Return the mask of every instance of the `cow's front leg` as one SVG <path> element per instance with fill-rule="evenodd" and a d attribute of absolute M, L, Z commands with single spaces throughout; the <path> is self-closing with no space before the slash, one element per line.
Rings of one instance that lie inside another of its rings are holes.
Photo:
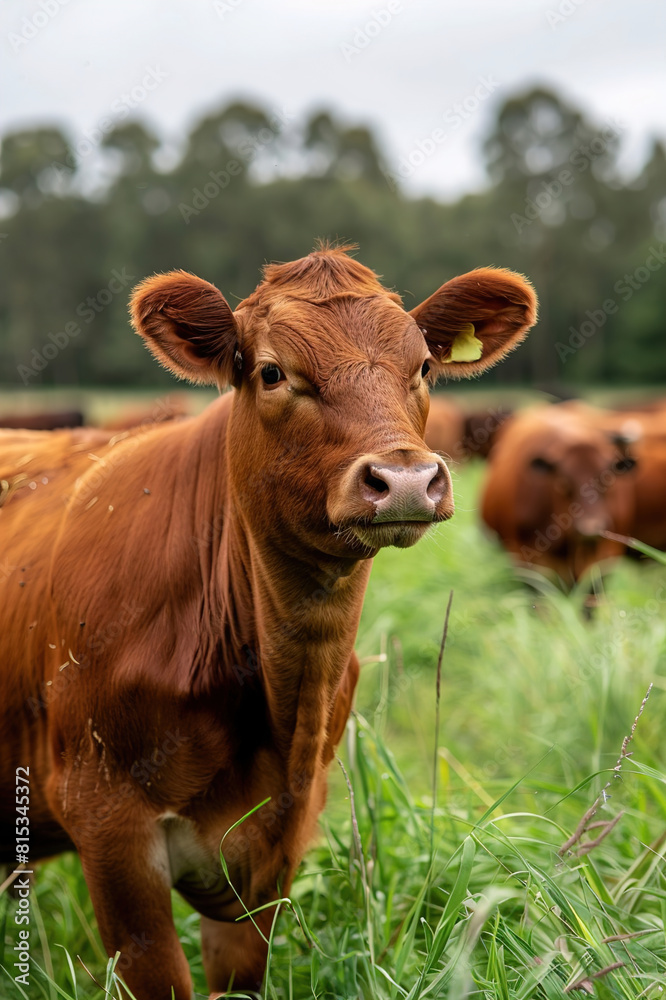
<path fill-rule="evenodd" d="M 110 956 L 121 953 L 116 969 L 138 1000 L 191 1000 L 193 994 L 190 972 L 173 923 L 168 858 L 164 835 L 153 819 L 137 823 L 137 817 L 122 813 L 115 823 L 107 822 L 102 825 L 82 823 L 75 836 L 104 947 Z"/>
<path fill-rule="evenodd" d="M 214 920 L 201 916 L 202 957 L 211 999 L 222 995 L 230 989 L 260 991 L 265 971 L 267 955 L 267 945 L 249 918 L 237 923 Z M 254 919 L 265 937 L 269 938 L 274 912 L 273 907 L 254 915 Z"/>

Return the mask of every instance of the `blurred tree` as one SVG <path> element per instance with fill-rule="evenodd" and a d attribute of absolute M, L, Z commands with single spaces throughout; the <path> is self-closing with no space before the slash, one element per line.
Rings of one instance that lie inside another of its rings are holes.
<path fill-rule="evenodd" d="M 130 122 L 117 126 L 103 137 L 102 146 L 119 154 L 120 163 L 118 172 L 122 177 L 153 174 L 152 158 L 155 151 L 160 145 L 159 141 L 141 122 Z"/>
<path fill-rule="evenodd" d="M 310 153 L 309 162 L 310 172 L 316 175 L 336 178 L 340 180 L 352 180 L 365 179 L 371 182 L 383 181 L 382 158 L 374 137 L 367 127 L 360 126 L 346 127 L 337 122 L 328 111 L 320 111 L 313 114 L 306 123 L 304 133 L 304 148 Z"/>
<path fill-rule="evenodd" d="M 585 171 L 589 165 L 595 176 L 606 176 L 614 169 L 619 145 L 619 135 L 623 127 L 620 123 L 609 123 L 608 129 L 601 129 L 586 119 L 583 113 L 570 105 L 548 88 L 537 87 L 527 93 L 510 98 L 500 108 L 494 127 L 484 143 L 487 170 L 492 180 L 498 184 L 505 182 L 522 182 L 533 177 L 543 177 L 568 166 Z"/>
<path fill-rule="evenodd" d="M 0 187 L 13 192 L 33 208 L 57 188 L 59 171 L 67 179 L 74 174 L 74 158 L 69 145 L 62 132 L 55 128 L 45 128 L 32 131 L 13 132 L 3 138 L 0 159 Z"/>
<path fill-rule="evenodd" d="M 636 192 L 634 200 L 639 204 L 637 223 L 641 225 L 643 221 L 643 213 L 647 212 L 652 223 L 655 238 L 664 241 L 666 237 L 666 144 L 656 139 L 652 141 L 645 165 L 631 187 L 631 193 Z"/>
<path fill-rule="evenodd" d="M 623 180 L 617 169 L 622 123 L 598 125 L 555 93 L 540 87 L 509 99 L 499 108 L 483 147 L 490 181 L 486 190 L 443 205 L 430 198 L 410 199 L 387 185 L 378 140 L 367 127 L 342 124 L 330 111 L 320 110 L 299 122 L 289 114 L 237 100 L 193 125 L 180 161 L 161 168 L 159 140 L 143 122 L 126 122 L 105 136 L 96 154 L 109 169 L 106 187 L 87 198 L 67 139 L 55 128 L 6 135 L 0 151 L 0 379 L 8 384 L 68 384 L 163 385 L 168 382 L 127 326 L 127 302 L 131 285 L 151 272 L 183 267 L 214 281 L 234 304 L 254 289 L 264 260 L 289 260 L 309 252 L 317 236 L 356 241 L 363 260 L 401 293 L 408 309 L 450 277 L 478 266 L 500 264 L 530 275 L 541 299 L 540 324 L 522 348 L 485 377 L 492 382 L 518 382 L 558 389 L 591 382 L 647 381 L 666 377 L 666 357 L 661 350 L 661 323 L 666 297 L 661 246 L 666 234 L 666 151 L 655 141 L 637 178 Z"/>
<path fill-rule="evenodd" d="M 578 342 L 577 330 L 604 297 L 606 270 L 614 271 L 614 257 L 618 248 L 618 219 L 621 215 L 617 161 L 624 124 L 614 120 L 600 126 L 552 91 L 539 87 L 508 99 L 499 109 L 496 120 L 483 145 L 487 171 L 493 183 L 494 202 L 504 208 L 499 225 L 502 241 L 529 255 L 529 272 L 540 294 L 540 321 L 538 335 L 530 339 L 520 358 L 510 359 L 506 375 L 511 376 L 528 363 L 532 382 L 544 388 L 555 389 L 560 378 L 607 379 L 611 373 L 607 329 L 600 329 L 584 350 L 565 353 L 558 343 L 566 347 L 571 336 Z M 584 256 L 584 269 L 572 267 L 572 262 Z"/>

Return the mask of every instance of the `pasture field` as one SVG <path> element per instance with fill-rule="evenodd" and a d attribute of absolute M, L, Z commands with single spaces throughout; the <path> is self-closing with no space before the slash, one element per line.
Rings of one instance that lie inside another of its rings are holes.
<path fill-rule="evenodd" d="M 410 551 L 386 550 L 376 559 L 357 646 L 364 664 L 356 706 L 340 754 L 346 773 L 334 762 L 321 831 L 275 921 L 264 997 L 282 1000 L 390 1000 L 428 998 L 499 1000 L 562 1000 L 589 995 L 605 1000 L 666 997 L 666 740 L 666 566 L 624 560 L 605 581 L 594 581 L 602 601 L 592 621 L 583 620 L 583 592 L 566 597 L 544 581 L 535 592 L 516 580 L 506 556 L 480 531 L 476 506 L 483 467 L 476 464 L 454 471 L 457 516 Z M 14 908 L 6 893 L 0 903 L 3 947 L 0 998 L 98 998 L 119 995 L 100 943 L 77 857 L 69 855 L 39 867 L 32 893 L 31 949 L 34 960 L 28 989 L 13 984 Z M 207 995 L 199 953 L 197 916 L 174 894 L 174 910 L 199 997 Z M 439 737 L 436 750 L 436 666 L 449 590 L 454 592 L 442 670 Z M 596 801 L 587 832 L 579 824 Z M 622 747 L 642 707 L 631 742 Z M 433 801 L 433 761 L 438 785 Z"/>

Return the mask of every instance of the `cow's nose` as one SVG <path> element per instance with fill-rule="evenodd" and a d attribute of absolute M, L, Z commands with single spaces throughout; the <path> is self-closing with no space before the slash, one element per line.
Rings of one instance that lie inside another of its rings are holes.
<path fill-rule="evenodd" d="M 374 463 L 369 463 L 366 468 L 361 487 L 364 498 L 374 503 L 375 513 L 372 523 L 403 521 L 431 521 L 435 516 L 437 506 L 446 494 L 449 483 L 445 465 L 432 462 L 407 467 Z"/>
<path fill-rule="evenodd" d="M 576 525 L 577 533 L 584 538 L 594 538 L 600 535 L 602 531 L 608 529 L 609 525 L 606 518 L 595 518 L 589 517 L 579 519 Z"/>

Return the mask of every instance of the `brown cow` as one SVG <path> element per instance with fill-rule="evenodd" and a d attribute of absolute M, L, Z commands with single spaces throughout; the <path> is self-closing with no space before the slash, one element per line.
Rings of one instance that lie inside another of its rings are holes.
<path fill-rule="evenodd" d="M 623 548 L 619 543 L 599 537 L 604 529 L 625 535 L 633 519 L 634 489 L 632 468 L 635 463 L 614 433 L 605 431 L 598 426 L 596 413 L 582 404 L 564 404 L 524 411 L 505 425 L 492 452 L 482 500 L 482 516 L 486 524 L 495 531 L 517 563 L 551 570 L 568 586 L 572 586 L 592 565 L 622 554 Z"/>
<path fill-rule="evenodd" d="M 464 427 L 464 419 L 462 411 L 457 404 L 439 394 L 434 394 L 430 400 L 430 407 L 426 424 L 425 435 L 425 444 L 434 452 L 441 454 L 445 459 L 462 460 L 463 456 L 461 447 Z"/>
<path fill-rule="evenodd" d="M 273 907 L 239 923 L 242 914 L 286 894 L 326 798 L 326 772 L 348 717 L 359 668 L 353 647 L 372 556 L 383 546 L 409 547 L 454 510 L 445 462 L 423 447 L 429 380 L 444 372 L 455 377 L 479 373 L 520 342 L 535 319 L 535 294 L 521 275 L 486 268 L 452 279 L 409 314 L 372 272 L 339 249 L 323 249 L 293 263 L 269 266 L 258 289 L 233 312 L 216 287 L 184 271 L 150 277 L 132 297 L 133 323 L 159 361 L 182 378 L 234 388 L 200 415 L 78 450 L 75 432 L 56 432 L 47 445 L 41 436 L 4 439 L 0 475 L 11 487 L 0 513 L 2 538 L 0 723 L 4 743 L 0 772 L 2 857 L 14 861 L 16 767 L 30 767 L 30 861 L 75 846 L 79 852 L 104 945 L 139 1000 L 190 1000 L 193 984 L 171 917 L 171 885 L 201 913 L 203 963 L 212 995 L 261 985 Z M 220 842 L 222 846 L 232 884 L 220 866 Z M 235 823 L 261 803 L 259 810 L 231 831 Z"/>
<path fill-rule="evenodd" d="M 26 414 L 5 414 L 0 416 L 0 428 L 5 429 L 48 430 L 81 427 L 84 422 L 83 414 L 78 410 L 68 410 L 64 411 L 51 411 Z"/>
<path fill-rule="evenodd" d="M 489 406 L 485 409 L 479 409 L 465 414 L 461 446 L 463 454 L 469 458 L 488 458 L 504 427 L 513 415 L 513 410 L 505 406 Z"/>
<path fill-rule="evenodd" d="M 648 432 L 640 438 L 632 448 L 631 453 L 636 456 L 637 466 L 635 481 L 635 506 L 633 522 L 626 533 L 655 548 L 666 551 L 666 436 L 660 433 L 655 435 Z"/>
<path fill-rule="evenodd" d="M 634 481 L 635 503 L 632 522 L 627 530 L 628 534 L 658 549 L 666 550 L 666 407 L 663 400 L 658 400 L 634 410 L 618 410 L 600 411 L 598 418 L 600 424 L 608 431 L 615 434 L 619 440 L 626 442 L 628 455 L 638 461 Z"/>
<path fill-rule="evenodd" d="M 642 405 L 617 409 L 596 409 L 580 403 L 565 404 L 571 409 L 575 407 L 597 426 L 602 429 L 615 440 L 627 458 L 636 462 L 636 470 L 632 478 L 634 498 L 631 521 L 625 533 L 660 550 L 666 550 L 666 436 L 666 402 L 661 398 Z M 639 557 L 635 550 L 627 550 L 630 556 Z"/>
<path fill-rule="evenodd" d="M 471 458 L 487 458 L 496 440 L 500 428 L 512 416 L 512 411 L 504 407 L 491 406 L 467 412 L 451 400 L 444 398 L 440 393 L 431 397 L 428 419 L 426 424 L 425 441 L 430 449 L 440 454 L 446 459 L 462 462 Z"/>

